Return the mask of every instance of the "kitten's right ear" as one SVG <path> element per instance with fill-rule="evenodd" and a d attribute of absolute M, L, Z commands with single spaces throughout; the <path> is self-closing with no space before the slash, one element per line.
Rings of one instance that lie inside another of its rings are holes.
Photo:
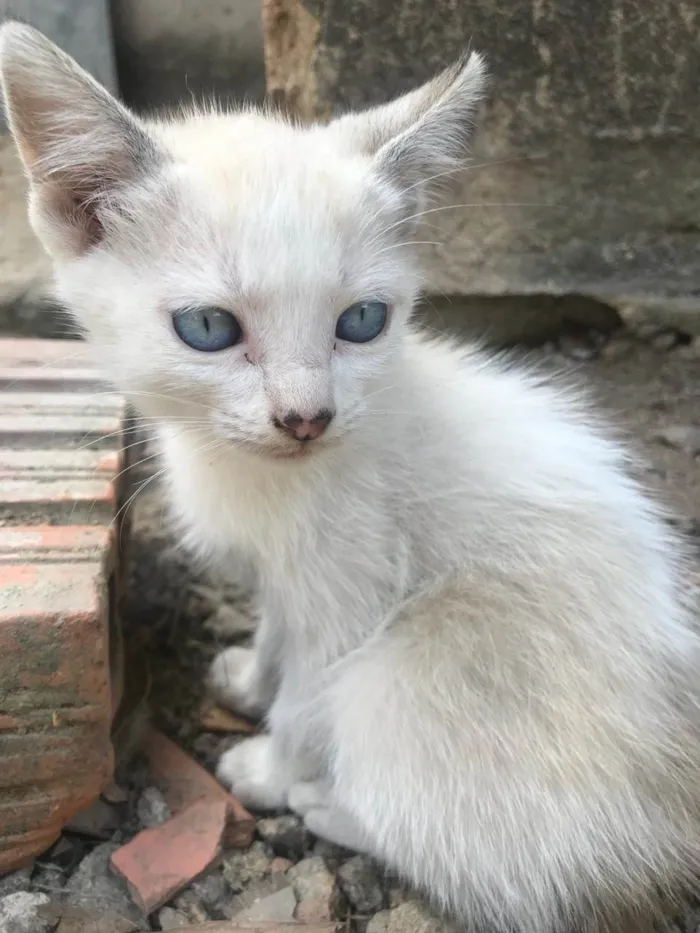
<path fill-rule="evenodd" d="M 102 240 L 104 231 L 100 218 L 100 205 L 159 161 L 156 145 L 140 122 L 72 59 L 32 27 L 9 21 L 0 27 L 0 81 L 8 122 L 30 181 L 30 213 L 35 230 L 50 253 L 75 256 L 85 252 Z"/>
<path fill-rule="evenodd" d="M 473 51 L 423 85 L 395 100 L 359 113 L 346 114 L 333 121 L 328 129 L 343 141 L 344 146 L 372 159 L 378 172 L 412 195 L 411 200 L 431 192 L 431 188 L 440 187 L 440 180 L 466 164 L 470 131 L 477 108 L 484 96 L 486 84 L 486 70 L 484 59 Z"/>

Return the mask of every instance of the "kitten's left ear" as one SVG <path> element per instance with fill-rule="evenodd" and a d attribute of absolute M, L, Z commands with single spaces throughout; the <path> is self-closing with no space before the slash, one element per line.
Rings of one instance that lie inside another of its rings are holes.
<path fill-rule="evenodd" d="M 345 145 L 372 158 L 380 172 L 403 188 L 425 188 L 435 176 L 455 170 L 466 161 L 467 144 L 475 112 L 484 95 L 486 84 L 486 70 L 484 61 L 478 53 L 471 53 L 421 87 L 389 103 L 358 114 L 348 114 L 333 121 L 330 131 L 339 134 Z"/>
<path fill-rule="evenodd" d="M 36 232 L 50 253 L 73 255 L 84 253 L 105 238 L 99 210 L 115 192 L 135 181 L 159 160 L 155 143 L 140 122 L 72 59 L 32 27 L 14 21 L 0 26 L 0 82 L 9 124 L 30 181 L 30 213 Z"/>

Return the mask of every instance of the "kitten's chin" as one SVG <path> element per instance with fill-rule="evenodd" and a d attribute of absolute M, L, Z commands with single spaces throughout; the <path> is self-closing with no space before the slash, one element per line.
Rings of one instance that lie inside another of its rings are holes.
<path fill-rule="evenodd" d="M 310 459 L 316 453 L 320 452 L 322 445 L 318 445 L 313 443 L 302 444 L 294 448 L 269 448 L 265 449 L 264 456 L 277 461 L 294 461 L 296 462 Z"/>
<path fill-rule="evenodd" d="M 328 442 L 313 442 L 295 445 L 278 445 L 259 443 L 253 441 L 245 442 L 238 440 L 233 443 L 237 449 L 261 461 L 288 462 L 301 462 L 312 459 L 314 455 L 318 455 L 321 451 L 329 446 Z"/>

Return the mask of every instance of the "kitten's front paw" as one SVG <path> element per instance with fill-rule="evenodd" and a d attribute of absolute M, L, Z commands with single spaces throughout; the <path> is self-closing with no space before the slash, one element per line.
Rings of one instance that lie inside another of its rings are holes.
<path fill-rule="evenodd" d="M 288 807 L 303 818 L 305 826 L 312 834 L 349 850 L 357 852 L 368 852 L 365 835 L 357 822 L 347 811 L 333 803 L 331 788 L 325 782 L 298 782 L 291 787 L 288 797 Z"/>
<path fill-rule="evenodd" d="M 310 811 L 314 809 L 321 809 L 330 807 L 331 799 L 330 789 L 324 782 L 297 782 L 290 788 L 287 804 L 289 809 L 303 817 Z"/>
<path fill-rule="evenodd" d="M 235 746 L 221 757 L 217 770 L 217 776 L 244 805 L 254 809 L 271 810 L 281 809 L 285 807 L 290 784 L 284 773 L 285 769 L 275 754 L 271 737 L 264 735 L 248 739 Z"/>
<path fill-rule="evenodd" d="M 258 675 L 255 650 L 249 648 L 231 647 L 221 652 L 215 659 L 210 667 L 207 682 L 209 690 L 220 704 L 237 712 L 256 719 L 262 717 L 266 711 Z"/>

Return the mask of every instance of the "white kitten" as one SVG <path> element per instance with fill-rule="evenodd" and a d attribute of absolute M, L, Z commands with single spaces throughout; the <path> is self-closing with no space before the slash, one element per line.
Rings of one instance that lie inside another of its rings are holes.
<path fill-rule="evenodd" d="M 679 597 L 680 552 L 654 508 L 625 473 L 625 457 L 570 395 L 473 351 L 421 337 L 408 323 L 419 285 L 409 233 L 434 177 L 458 166 L 465 156 L 465 129 L 483 89 L 483 65 L 476 55 L 392 104 L 306 129 L 262 113 L 195 113 L 165 122 L 143 122 L 129 113 L 55 48 L 27 26 L 7 25 L 0 31 L 1 69 L 10 122 L 29 175 L 33 226 L 55 261 L 59 297 L 76 313 L 116 386 L 159 426 L 172 505 L 191 547 L 224 562 L 239 552 L 255 560 L 264 614 L 254 651 L 231 649 L 219 658 L 211 677 L 226 700 L 246 712 L 267 712 L 270 734 L 248 740 L 223 757 L 219 775 L 250 806 L 297 808 L 314 832 L 371 852 L 468 923 L 540 933 L 582 921 L 592 925 L 644 906 L 658 889 L 688 881 L 699 864 L 700 752 L 698 729 L 699 646 Z"/>

